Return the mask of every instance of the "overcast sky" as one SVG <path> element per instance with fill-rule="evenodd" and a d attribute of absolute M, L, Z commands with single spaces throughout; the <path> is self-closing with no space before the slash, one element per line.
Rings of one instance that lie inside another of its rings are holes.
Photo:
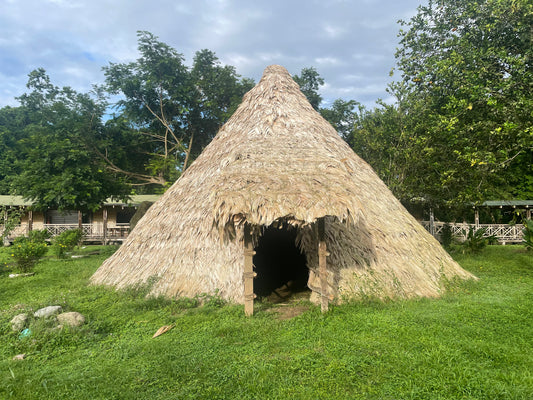
<path fill-rule="evenodd" d="M 303 67 L 315 67 L 327 83 L 320 90 L 326 105 L 336 98 L 355 99 L 371 108 L 378 98 L 387 99 L 386 86 L 391 80 L 389 73 L 395 63 L 394 53 L 398 43 L 399 19 L 410 19 L 423 0 L 152 0 L 0 0 L 0 107 L 17 104 L 15 97 L 25 92 L 28 72 L 43 66 L 56 86 L 70 86 L 81 92 L 89 91 L 92 84 L 103 83 L 104 77 L 101 68 L 111 62 L 129 62 L 138 59 L 136 31 L 149 31 L 184 55 L 189 66 L 195 52 L 201 49 L 213 50 L 223 63 L 234 66 L 240 75 L 259 80 L 265 67 L 271 64 L 282 64 L 293 74 L 299 74 Z"/>

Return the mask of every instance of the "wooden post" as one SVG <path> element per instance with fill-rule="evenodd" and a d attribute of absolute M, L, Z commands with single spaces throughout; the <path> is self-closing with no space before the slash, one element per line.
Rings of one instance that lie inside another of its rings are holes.
<path fill-rule="evenodd" d="M 532 209 L 528 208 L 526 210 L 526 219 L 530 220 L 531 218 L 531 210 Z"/>
<path fill-rule="evenodd" d="M 103 241 L 104 245 L 107 245 L 107 234 L 108 216 L 107 210 L 104 206 L 103 208 Z"/>
<path fill-rule="evenodd" d="M 475 209 L 475 230 L 477 230 L 478 229 L 480 224 L 479 221 L 479 211 L 476 207 Z"/>
<path fill-rule="evenodd" d="M 253 257 L 256 253 L 253 248 L 251 229 L 250 225 L 245 224 L 244 229 L 244 271 L 243 275 L 244 285 L 244 292 L 245 314 L 249 316 L 253 315 L 254 307 L 254 301 L 255 297 L 253 285 L 253 280 L 256 275 L 253 269 Z"/>
<path fill-rule="evenodd" d="M 329 305 L 328 291 L 327 272 L 327 268 L 326 257 L 330 254 L 327 252 L 327 248 L 325 240 L 325 221 L 323 217 L 318 220 L 318 238 L 319 242 L 318 246 L 319 266 L 319 271 L 321 290 L 321 309 L 322 313 L 328 311 Z"/>
<path fill-rule="evenodd" d="M 78 227 L 81 231 L 83 228 L 83 216 L 81 211 L 78 211 Z"/>
<path fill-rule="evenodd" d="M 32 210 L 29 210 L 28 213 L 28 235 L 33 229 L 33 214 Z"/>

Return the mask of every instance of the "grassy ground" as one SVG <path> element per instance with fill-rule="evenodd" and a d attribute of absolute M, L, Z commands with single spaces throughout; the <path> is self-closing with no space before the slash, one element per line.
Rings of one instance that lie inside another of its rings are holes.
<path fill-rule="evenodd" d="M 335 306 L 324 316 L 317 307 L 304 302 L 283 306 L 260 304 L 255 317 L 245 318 L 242 306 L 221 305 L 216 297 L 205 299 L 207 304 L 199 308 L 194 300 L 145 299 L 142 288 L 121 293 L 104 288 L 87 286 L 89 277 L 110 252 L 102 247 L 103 254 L 61 261 L 48 259 L 36 267 L 34 276 L 11 279 L 0 269 L 0 399 L 405 399 L 533 399 L 533 255 L 519 246 L 493 246 L 474 256 L 456 255 L 457 260 L 481 279 L 451 287 L 449 293 L 440 299 L 423 299 L 383 303 L 371 302 Z M 31 336 L 24 338 L 12 332 L 9 322 L 14 315 L 49 305 L 61 305 L 67 311 L 79 311 L 87 317 L 87 324 L 77 329 L 52 330 L 46 323 L 32 321 Z M 158 327 L 175 323 L 174 328 L 160 337 L 151 339 Z M 0 253 L 0 266 L 10 257 L 4 248 Z M 24 361 L 12 361 L 13 355 L 27 353 Z"/>

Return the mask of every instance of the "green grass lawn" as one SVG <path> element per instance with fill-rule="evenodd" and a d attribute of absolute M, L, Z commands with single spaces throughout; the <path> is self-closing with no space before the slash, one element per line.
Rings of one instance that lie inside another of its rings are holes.
<path fill-rule="evenodd" d="M 62 260 L 47 259 L 36 266 L 34 276 L 10 279 L 5 268 L 0 269 L 0 399 L 360 399 L 533 399 L 533 255 L 520 246 L 490 246 L 478 255 L 456 255 L 459 264 L 479 277 L 479 281 L 454 285 L 443 298 L 387 302 L 368 302 L 334 306 L 323 316 L 319 308 L 303 301 L 287 306 L 257 305 L 256 316 L 245 318 L 242 306 L 220 305 L 216 298 L 207 299 L 207 305 L 200 307 L 192 300 L 145 299 L 142 288 L 118 293 L 110 289 L 87 286 L 89 277 L 110 253 L 108 248 L 98 247 L 103 253 L 85 258 Z M 77 329 L 51 330 L 52 326 L 39 321 L 31 322 L 31 336 L 23 338 L 11 331 L 10 319 L 16 314 L 49 305 L 61 305 L 65 311 L 79 311 L 87 317 L 87 324 Z M 154 339 L 153 335 L 160 326 L 175 324 L 172 330 Z M 305 311 L 292 318 L 283 318 L 284 312 L 289 308 Z M 9 249 L 0 249 L 0 266 L 9 261 Z M 25 361 L 12 361 L 13 355 L 27 354 Z"/>

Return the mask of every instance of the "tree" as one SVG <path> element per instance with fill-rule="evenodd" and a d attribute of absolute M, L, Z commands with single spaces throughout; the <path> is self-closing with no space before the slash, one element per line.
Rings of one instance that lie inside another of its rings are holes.
<path fill-rule="evenodd" d="M 324 80 L 319 74 L 314 67 L 308 68 L 303 68 L 299 76 L 294 74 L 293 78 L 300 87 L 300 89 L 307 98 L 315 110 L 319 110 L 320 103 L 322 102 L 322 98 L 318 91 L 320 86 L 324 85 Z"/>
<path fill-rule="evenodd" d="M 427 7 L 419 7 L 417 15 L 407 22 L 400 22 L 408 29 L 400 31 L 400 47 L 396 54 L 398 66 L 408 93 L 404 98 L 402 106 L 408 114 L 410 135 L 416 137 L 419 154 L 419 174 L 429 178 L 416 191 L 419 195 L 436 202 L 460 203 L 481 201 L 491 197 L 510 197 L 533 192 L 531 185 L 533 172 L 530 167 L 533 160 L 532 98 L 533 82 L 532 66 L 533 54 L 533 6 L 529 0 L 443 0 L 429 2 Z"/>
<path fill-rule="evenodd" d="M 149 32 L 138 32 L 140 57 L 137 61 L 126 64 L 111 64 L 104 68 L 106 79 L 105 89 L 111 94 L 123 96 L 115 105 L 118 113 L 124 117 L 138 133 L 150 139 L 149 154 L 150 158 L 145 167 L 145 174 L 129 172 L 129 176 L 147 184 L 166 185 L 173 182 L 187 166 L 190 160 L 197 156 L 231 114 L 241 100 L 242 96 L 253 84 L 250 80 L 240 78 L 233 67 L 221 66 L 214 53 L 208 50 L 197 51 L 192 69 L 185 67 L 184 56 Z M 109 167 L 116 172 L 127 173 L 116 166 L 112 159 L 106 157 Z"/>
<path fill-rule="evenodd" d="M 419 152 L 421 140 L 416 134 L 416 128 L 413 124 L 418 118 L 411 118 L 404 106 L 404 100 L 402 96 L 405 95 L 405 88 L 401 85 L 391 85 L 388 89 L 389 93 L 396 97 L 396 104 L 388 104 L 378 99 L 375 109 L 369 110 L 360 104 L 355 119 L 354 129 L 347 140 L 357 154 L 370 164 L 380 177 L 400 200 L 409 201 L 418 196 L 424 189 L 423 176 L 424 172 L 419 170 L 421 158 Z M 415 109 L 411 108 L 411 112 L 415 113 Z"/>
<path fill-rule="evenodd" d="M 184 61 L 184 57 L 171 47 L 157 40 L 155 36 L 148 32 L 138 32 L 138 49 L 141 55 L 137 61 L 125 64 L 112 64 L 103 68 L 106 79 L 105 89 L 112 95 L 121 95 L 122 97 L 115 105 L 116 110 L 127 120 L 131 122 L 131 126 L 150 139 L 148 150 L 151 157 L 149 163 L 145 167 L 147 173 L 130 176 L 146 183 L 164 185 L 170 180 L 176 179 L 178 170 L 182 161 L 182 155 L 187 152 L 185 133 L 186 116 L 192 102 L 191 93 L 191 84 Z M 109 167 L 116 172 L 124 173 L 112 160 L 106 157 Z"/>
<path fill-rule="evenodd" d="M 74 209 L 92 211 L 100 207 L 101 203 L 109 197 L 125 198 L 129 190 L 122 180 L 109 172 L 99 158 L 95 157 L 93 149 L 98 146 L 96 139 L 102 128 L 101 120 L 106 105 L 88 95 L 78 93 L 68 87 L 59 88 L 53 85 L 43 69 L 38 69 L 30 72 L 27 86 L 31 91 L 17 98 L 22 105 L 17 112 L 25 117 L 23 123 L 13 137 L 18 140 L 11 145 L 16 153 L 15 168 L 18 174 L 9 177 L 12 191 L 19 193 L 25 198 L 34 201 L 34 207 L 39 209 L 54 208 L 61 210 L 70 210 Z"/>
<path fill-rule="evenodd" d="M 345 141 L 349 142 L 353 134 L 354 127 L 356 126 L 357 116 L 356 107 L 362 107 L 357 101 L 353 100 L 346 101 L 342 99 L 336 99 L 333 103 L 331 108 L 320 108 L 320 114 L 336 129 L 339 134 Z"/>
<path fill-rule="evenodd" d="M 17 175 L 19 172 L 16 166 L 16 161 L 19 157 L 17 150 L 17 142 L 21 139 L 22 131 L 21 127 L 23 126 L 25 119 L 25 115 L 20 107 L 8 107 L 0 108 L 0 194 L 6 195 L 10 193 L 11 187 L 11 178 Z"/>
<path fill-rule="evenodd" d="M 223 66 L 212 51 L 205 49 L 195 53 L 193 65 L 190 75 L 194 86 L 192 107 L 189 113 L 189 139 L 192 158 L 196 158 L 207 144 L 212 140 L 222 126 L 234 112 L 240 103 L 244 94 L 254 86 L 253 80 L 245 78 L 241 80 L 233 66 Z"/>

